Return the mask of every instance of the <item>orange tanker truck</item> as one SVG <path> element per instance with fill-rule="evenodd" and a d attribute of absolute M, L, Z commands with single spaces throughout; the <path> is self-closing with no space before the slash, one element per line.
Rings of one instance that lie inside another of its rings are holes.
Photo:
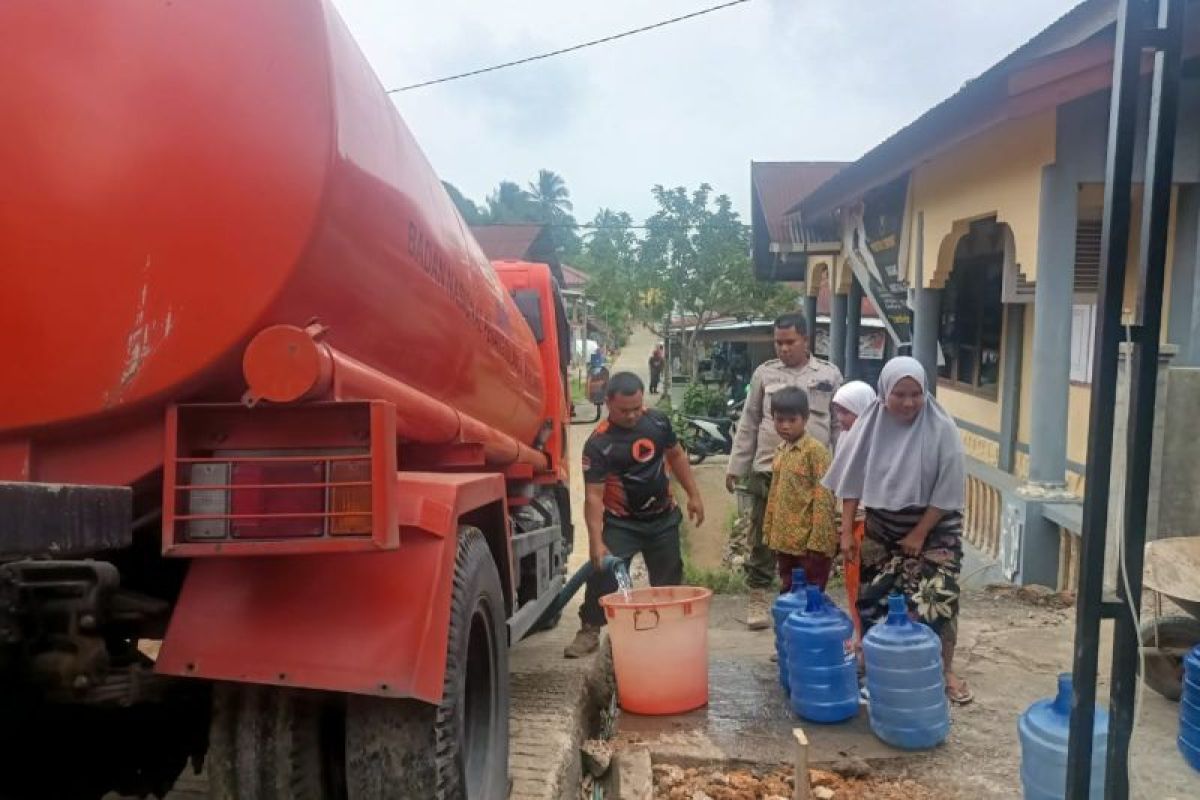
<path fill-rule="evenodd" d="M 216 0 L 172 2 L 4 0 L 0 28 L 12 34 L 0 57 L 0 175 L 0 311 L 6 342 L 0 408 L 0 798 L 96 798 L 106 793 L 163 794 L 190 760 L 205 764 L 214 797 L 258 800 L 292 798 L 506 798 L 508 646 L 536 628 L 561 585 L 571 537 L 565 449 L 567 329 L 557 285 L 545 264 L 489 264 L 328 0 Z"/>

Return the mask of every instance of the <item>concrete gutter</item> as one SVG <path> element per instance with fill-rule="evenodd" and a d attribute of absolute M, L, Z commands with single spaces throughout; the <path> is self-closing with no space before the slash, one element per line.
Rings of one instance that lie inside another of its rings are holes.
<path fill-rule="evenodd" d="M 561 653 L 577 631 L 578 596 L 565 613 L 558 628 L 532 637 L 516 646 L 510 654 L 511 693 L 509 770 L 512 781 L 510 800 L 575 800 L 582 778 L 581 744 L 600 729 L 603 714 L 608 710 L 613 690 L 610 650 L 606 636 L 598 653 L 584 659 L 566 661 Z"/>

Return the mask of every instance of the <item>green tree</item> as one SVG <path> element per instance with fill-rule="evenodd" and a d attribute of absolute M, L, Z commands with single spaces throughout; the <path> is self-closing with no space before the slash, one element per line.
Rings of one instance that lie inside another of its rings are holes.
<path fill-rule="evenodd" d="M 749 233 L 726 194 L 714 195 L 711 185 L 703 183 L 697 189 L 653 187 L 652 192 L 659 208 L 646 222 L 647 233 L 640 249 L 640 263 L 652 310 L 660 319 L 672 311 L 694 320 L 694 328 L 683 340 L 686 355 L 694 353 L 696 339 L 708 324 L 720 317 L 750 318 L 773 315 L 796 305 L 795 294 L 776 283 L 758 282 L 751 267 Z"/>
<path fill-rule="evenodd" d="M 539 211 L 528 192 L 512 181 L 502 180 L 495 191 L 487 199 L 488 222 L 495 224 L 535 223 L 539 221 Z"/>
<path fill-rule="evenodd" d="M 487 199 L 487 208 L 483 224 L 541 224 L 549 226 L 552 241 L 556 252 L 560 258 L 573 256 L 580 251 L 580 240 L 575 230 L 576 222 L 569 212 L 572 208 L 569 192 L 562 177 L 551 170 L 541 169 L 536 182 L 530 184 L 530 190 L 526 190 L 514 181 L 502 180 L 494 191 Z"/>
<path fill-rule="evenodd" d="M 581 249 L 582 242 L 576 231 L 576 219 L 572 216 L 573 204 L 570 199 L 570 193 L 562 176 L 552 170 L 544 169 L 539 170 L 537 180 L 529 184 L 529 194 L 531 201 L 538 209 L 538 221 L 551 226 L 551 236 L 560 257 L 569 257 L 577 255 Z"/>
<path fill-rule="evenodd" d="M 532 202 L 538 207 L 543 221 L 548 222 L 558 221 L 568 216 L 569 212 L 573 211 L 573 205 L 570 199 L 570 193 L 562 176 L 552 170 L 544 169 L 539 170 L 537 181 L 529 183 L 529 196 Z"/>
<path fill-rule="evenodd" d="M 473 225 L 480 224 L 486 221 L 486 214 L 476 203 L 468 198 L 455 186 L 447 181 L 441 182 L 461 215 L 468 224 Z"/>
<path fill-rule="evenodd" d="M 592 229 L 584 238 L 581 251 L 572 262 L 589 275 L 585 296 L 593 305 L 593 314 L 604 322 L 619 340 L 627 338 L 638 309 L 638 295 L 635 290 L 639 279 L 638 241 L 632 230 L 633 220 L 629 214 L 604 208 L 598 211 L 592 222 Z"/>

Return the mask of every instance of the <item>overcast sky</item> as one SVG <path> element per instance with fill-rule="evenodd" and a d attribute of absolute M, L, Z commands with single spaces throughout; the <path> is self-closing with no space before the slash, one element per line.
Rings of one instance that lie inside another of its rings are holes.
<path fill-rule="evenodd" d="M 528 183 L 543 166 L 564 175 L 581 221 L 601 207 L 627 210 L 640 220 L 654 210 L 649 188 L 655 184 L 694 186 L 704 181 L 732 196 L 739 211 L 749 216 L 749 162 L 775 160 L 853 160 L 977 75 L 1070 9 L 1076 0 L 752 0 L 745 4 L 612 43 L 487 75 L 393 95 L 399 109 L 440 175 L 480 202 L 502 178 Z M 391 88 L 552 50 L 717 4 L 714 0 L 334 0 L 383 83 Z"/>

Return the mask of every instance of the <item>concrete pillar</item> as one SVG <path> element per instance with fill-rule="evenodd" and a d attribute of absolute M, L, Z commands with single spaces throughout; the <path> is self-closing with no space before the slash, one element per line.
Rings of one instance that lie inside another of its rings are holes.
<path fill-rule="evenodd" d="M 1200 184 L 1185 184 L 1178 187 L 1177 194 L 1175 241 L 1169 296 L 1167 341 L 1178 346 L 1179 350 L 1173 365 L 1189 367 L 1200 366 L 1200 263 Z"/>
<path fill-rule="evenodd" d="M 1118 577 L 1118 542 L 1124 535 L 1124 490 L 1128 459 L 1127 439 L 1130 422 L 1130 358 L 1132 350 L 1129 344 L 1121 343 L 1119 347 L 1116 402 L 1114 416 L 1112 466 L 1110 482 L 1109 508 L 1105 555 L 1104 588 L 1115 591 Z M 1169 401 L 1168 392 L 1168 369 L 1179 351 L 1173 344 L 1160 346 L 1151 452 L 1150 485 L 1146 518 L 1146 542 L 1152 541 L 1160 537 L 1159 522 L 1163 481 L 1162 476 L 1166 412 Z"/>
<path fill-rule="evenodd" d="M 817 303 L 817 294 L 807 294 L 804 300 L 804 310 L 808 326 L 808 332 L 810 349 L 815 341 L 816 331 Z"/>
<path fill-rule="evenodd" d="M 936 394 L 938 354 L 938 332 L 940 324 L 942 290 L 925 288 L 923 271 L 924 255 L 923 212 L 918 212 L 915 236 L 915 287 L 912 292 L 913 324 L 912 354 L 923 366 L 927 374 L 929 391 Z"/>
<path fill-rule="evenodd" d="M 1020 406 L 1025 308 L 1025 304 L 1007 304 L 1005 308 L 1005 319 L 1004 342 L 1002 355 L 1000 396 L 1001 408 L 1001 423 L 998 466 L 1002 471 L 1012 473 L 1014 469 Z"/>
<path fill-rule="evenodd" d="M 938 330 L 940 324 L 942 289 L 917 288 L 914 292 L 914 310 L 913 355 L 924 367 L 927 375 L 930 391 L 936 393 L 938 357 Z"/>
<path fill-rule="evenodd" d="M 847 299 L 847 295 L 834 292 L 831 296 L 831 317 L 829 343 L 830 359 L 839 369 L 845 372 Z"/>
<path fill-rule="evenodd" d="M 858 354 L 859 350 L 859 337 L 861 326 L 861 307 L 864 294 L 863 289 L 856 277 L 852 275 L 850 289 L 847 297 L 846 324 L 845 359 L 844 375 L 847 380 L 855 380 L 861 378 Z"/>
<path fill-rule="evenodd" d="M 1031 408 L 1030 467 L 1026 492 L 1031 495 L 1052 495 L 1065 493 L 1071 329 L 1077 209 L 1077 190 L 1074 180 L 1055 164 L 1043 167 L 1041 185 L 1032 361 L 1032 388 L 1037 401 Z M 1054 541 L 1053 552 L 1056 561 L 1058 542 Z"/>

